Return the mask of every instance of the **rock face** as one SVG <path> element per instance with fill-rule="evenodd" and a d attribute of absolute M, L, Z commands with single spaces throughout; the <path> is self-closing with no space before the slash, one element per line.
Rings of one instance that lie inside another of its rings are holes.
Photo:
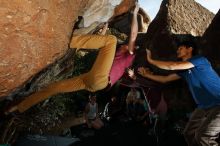
<path fill-rule="evenodd" d="M 77 13 L 79 13 L 81 7 L 84 7 L 85 3 L 81 3 L 80 1 L 69 1 L 65 0 L 47 1 L 42 1 L 38 0 L 34 1 L 30 0 L 19 1 L 19 0 L 12 1 L 1 1 L 0 4 L 0 28 L 1 32 L 0 37 L 0 58 L 4 58 L 0 62 L 0 97 L 8 94 L 18 86 L 23 84 L 29 78 L 41 70 L 45 67 L 53 62 L 64 54 L 68 48 L 68 44 L 71 33 L 72 27 L 74 21 L 77 17 Z"/>
<path fill-rule="evenodd" d="M 157 15 L 150 25 L 148 29 L 148 31 L 146 35 L 146 43 L 144 47 L 147 47 L 153 50 L 153 54 L 157 54 L 159 56 L 154 56 L 161 59 L 166 58 L 169 56 L 168 59 L 175 58 L 175 47 L 176 49 L 175 42 L 176 38 L 180 39 L 184 39 L 187 35 L 198 36 L 202 36 L 205 31 L 211 22 L 214 16 L 214 14 L 209 11 L 193 0 L 164 0 L 161 5 L 160 9 Z"/>
<path fill-rule="evenodd" d="M 220 9 L 217 14 L 215 16 L 212 22 L 204 34 L 202 38 L 203 42 L 202 41 L 201 48 L 202 46 L 204 50 L 204 54 L 208 56 L 212 63 L 218 67 L 220 67 L 220 45 L 219 41 L 220 35 Z"/>
<path fill-rule="evenodd" d="M 22 1 L 16 0 L 14 1 L 0 1 L 0 28 L 1 32 L 0 37 L 0 58 L 2 58 L 0 62 L 0 99 L 4 99 L 5 96 L 8 96 L 14 92 L 23 88 L 27 89 L 31 88 L 29 85 L 32 78 L 38 73 L 53 63 L 64 62 L 66 61 L 57 61 L 61 58 L 65 58 L 65 56 L 69 56 L 71 58 L 67 58 L 66 62 L 71 59 L 72 55 L 66 55 L 68 48 L 68 46 L 74 24 L 77 20 L 78 16 L 83 16 L 86 18 L 93 18 L 91 19 L 86 19 L 85 24 L 89 25 L 96 21 L 100 23 L 115 15 L 119 15 L 121 13 L 126 11 L 125 9 L 121 10 L 121 7 L 129 9 L 135 4 L 131 2 L 125 7 L 127 0 L 116 0 L 112 1 L 100 0 L 56 0 L 52 1 L 48 0 L 44 1 L 38 0 L 26 0 Z M 50 73 L 46 74 L 52 74 L 54 70 L 59 77 L 61 72 L 67 68 L 61 64 L 53 66 L 59 66 Z M 45 80 L 44 75 L 38 75 L 42 82 Z M 119 3 L 118 11 L 114 13 L 114 9 Z M 46 78 L 47 82 L 52 79 Z"/>

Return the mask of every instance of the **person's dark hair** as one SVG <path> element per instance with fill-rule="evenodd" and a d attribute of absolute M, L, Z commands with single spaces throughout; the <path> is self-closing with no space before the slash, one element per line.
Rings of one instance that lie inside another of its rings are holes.
<path fill-rule="evenodd" d="M 181 46 L 185 46 L 186 48 L 190 48 L 191 46 L 192 50 L 192 54 L 193 56 L 198 54 L 197 48 L 196 44 L 192 41 L 181 41 L 183 42 L 179 42 L 177 45 L 177 49 L 178 48 Z"/>

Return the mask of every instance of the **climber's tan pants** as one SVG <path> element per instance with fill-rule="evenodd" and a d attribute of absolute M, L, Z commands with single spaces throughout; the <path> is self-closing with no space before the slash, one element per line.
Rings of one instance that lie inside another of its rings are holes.
<path fill-rule="evenodd" d="M 116 46 L 117 41 L 115 37 L 110 35 L 105 36 L 103 35 L 85 35 L 81 36 L 73 36 L 73 37 L 70 44 L 70 48 L 93 49 L 100 49 L 99 53 L 94 64 L 93 65 L 91 70 L 90 71 L 79 76 L 64 80 L 56 82 L 51 84 L 45 88 L 33 94 L 26 98 L 17 105 L 19 112 L 23 112 L 32 106 L 44 100 L 50 96 L 63 92 L 71 92 L 80 90 L 84 89 L 93 92 L 100 90 L 105 88 L 108 84 L 109 78 L 108 80 L 110 70 L 112 65 L 115 54 Z"/>

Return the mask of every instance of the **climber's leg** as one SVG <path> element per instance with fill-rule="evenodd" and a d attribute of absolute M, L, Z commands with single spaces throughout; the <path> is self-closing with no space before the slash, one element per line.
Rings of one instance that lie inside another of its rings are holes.
<path fill-rule="evenodd" d="M 75 77 L 73 78 L 60 81 L 53 83 L 39 91 L 38 91 L 27 97 L 23 100 L 17 105 L 17 109 L 19 112 L 23 112 L 28 109 L 32 106 L 48 98 L 49 97 L 58 93 L 67 92 L 71 92 L 80 90 L 85 89 L 85 85 L 82 79 L 82 76 L 78 76 L 80 77 Z M 8 112 L 12 112 L 14 111 L 10 111 Z"/>
<path fill-rule="evenodd" d="M 100 50 L 96 60 L 92 68 L 89 72 L 74 78 L 68 79 L 61 81 L 56 82 L 51 84 L 45 88 L 27 97 L 17 105 L 14 106 L 8 109 L 7 113 L 9 112 L 13 112 L 17 110 L 20 112 L 23 112 L 32 106 L 46 99 L 50 96 L 63 92 L 71 92 L 80 90 L 85 89 L 91 91 L 96 91 L 102 89 L 106 87 L 108 83 L 108 77 L 114 57 L 115 53 L 116 45 L 116 38 L 113 36 L 90 35 L 84 35 L 86 36 L 74 36 L 71 41 L 71 45 L 70 46 L 74 48 L 88 48 L 86 49 L 95 48 L 100 48 Z"/>
<path fill-rule="evenodd" d="M 99 48 L 100 50 L 91 70 L 87 73 L 86 74 L 84 78 L 84 82 L 86 85 L 86 89 L 90 91 L 95 91 L 100 90 L 106 87 L 108 83 L 109 79 L 108 80 L 110 70 L 112 65 L 115 54 L 116 46 L 117 41 L 115 36 L 109 35 L 103 36 L 105 35 L 84 35 L 82 36 L 73 36 L 70 45 L 71 48 L 92 48 L 94 49 Z"/>

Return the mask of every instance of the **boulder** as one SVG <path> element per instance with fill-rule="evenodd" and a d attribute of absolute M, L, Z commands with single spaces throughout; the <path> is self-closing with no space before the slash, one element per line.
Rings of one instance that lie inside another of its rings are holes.
<path fill-rule="evenodd" d="M 220 68 L 220 45 L 219 41 L 220 35 L 220 9 L 217 14 L 215 16 L 212 22 L 208 28 L 205 32 L 202 38 L 201 46 L 204 50 L 204 54 L 208 57 L 213 64 L 219 68 Z"/>
<path fill-rule="evenodd" d="M 1 32 L 0 37 L 0 58 L 3 58 L 0 63 L 0 97 L 8 95 L 11 92 L 17 87 L 23 84 L 34 75 L 47 66 L 52 63 L 57 59 L 64 55 L 68 48 L 68 45 L 74 20 L 76 19 L 81 8 L 87 4 L 77 0 L 78 1 L 57 0 L 53 1 L 27 0 L 22 1 L 16 0 L 14 1 L 1 1 L 0 4 L 0 28 Z"/>
<path fill-rule="evenodd" d="M 149 27 L 147 33 L 145 37 L 145 41 L 144 48 L 150 48 L 153 52 L 154 58 L 167 59 L 174 59 L 176 55 L 176 41 L 184 39 L 188 37 L 189 35 L 197 37 L 202 36 L 205 31 L 211 22 L 214 16 L 214 14 L 193 0 L 163 0 L 159 11 Z"/>

